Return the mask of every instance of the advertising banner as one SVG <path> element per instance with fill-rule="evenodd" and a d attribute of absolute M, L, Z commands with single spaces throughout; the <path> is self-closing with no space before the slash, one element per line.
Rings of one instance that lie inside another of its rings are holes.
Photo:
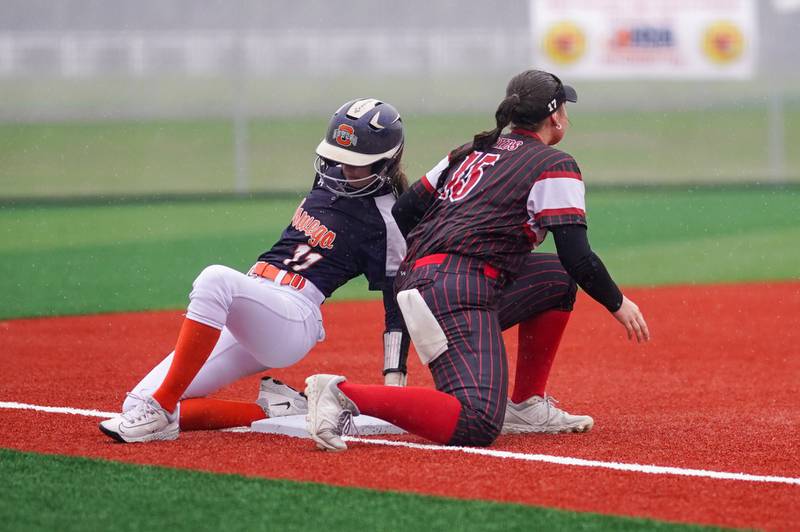
<path fill-rule="evenodd" d="M 580 78 L 729 79 L 747 79 L 754 75 L 757 53 L 757 0 L 531 0 L 530 12 L 535 64 L 539 68 L 560 72 L 572 79 Z"/>

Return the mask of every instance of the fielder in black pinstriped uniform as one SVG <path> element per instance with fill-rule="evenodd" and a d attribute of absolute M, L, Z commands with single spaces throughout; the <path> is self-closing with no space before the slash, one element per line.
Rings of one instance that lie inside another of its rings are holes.
<path fill-rule="evenodd" d="M 421 221 L 408 236 L 409 249 L 396 286 L 398 292 L 417 288 L 441 327 L 447 340 L 447 351 L 428 363 L 438 389 L 456 396 L 464 406 L 451 444 L 487 445 L 494 440 L 502 428 L 507 400 L 508 365 L 501 330 L 553 305 L 544 298 L 528 297 L 540 303 L 538 308 L 514 299 L 525 292 L 506 285 L 521 271 L 534 278 L 545 275 L 538 263 L 554 257 L 529 254 L 550 225 L 586 224 L 581 203 L 540 216 L 535 230 L 529 223 L 526 203 L 534 183 L 549 172 L 579 177 L 578 167 L 570 156 L 544 144 L 526 130 L 516 129 L 496 144 L 507 149 L 490 148 L 477 156 L 474 151 L 448 175 L 441 187 L 431 190 L 433 171 L 415 184 L 413 193 L 424 199 L 423 187 L 433 199 Z M 418 259 L 441 253 L 448 254 L 444 262 L 413 268 Z M 571 307 L 575 290 L 569 284 L 562 305 Z M 487 264 L 500 272 L 491 276 L 483 269 Z M 562 269 L 555 275 L 569 278 Z M 507 288 L 509 296 L 502 301 Z"/>
<path fill-rule="evenodd" d="M 502 303 L 504 281 L 523 271 L 535 275 L 537 265 L 524 266 L 532 256 L 528 251 L 540 244 L 548 231 L 557 228 L 556 245 L 563 262 L 585 290 L 617 316 L 641 341 L 650 336 L 643 318 L 635 305 L 623 296 L 599 260 L 588 248 L 582 177 L 574 158 L 550 146 L 562 138 L 565 125 L 560 123 L 547 143 L 536 133 L 541 127 L 517 127 L 507 135 L 499 135 L 508 120 L 520 125 L 566 121 L 563 103 L 578 99 L 574 89 L 565 86 L 553 75 L 528 71 L 511 81 L 506 98 L 497 111 L 498 128 L 456 151 L 439 165 L 442 179 L 434 171 L 414 185 L 394 209 L 401 228 L 417 224 L 407 237 L 409 248 L 397 282 L 397 293 L 417 289 L 446 335 L 446 350 L 439 354 L 434 351 L 429 365 L 438 389 L 458 397 L 463 407 L 450 445 L 488 445 L 498 436 L 503 423 L 507 392 L 507 360 L 501 330 L 531 314 L 512 316 L 510 311 L 524 306 L 515 304 L 512 287 Z M 542 78 L 552 80 L 546 97 L 537 104 L 533 84 Z M 427 264 L 426 256 L 447 254 L 442 262 Z M 412 335 L 416 345 L 424 340 L 416 330 Z M 499 276 L 489 275 L 487 265 L 500 272 Z M 570 260 L 574 255 L 584 255 L 578 261 Z"/>
<path fill-rule="evenodd" d="M 538 309 L 520 306 L 512 294 L 535 293 L 520 272 L 544 272 L 543 264 L 527 262 L 553 260 L 553 255 L 536 257 L 529 252 L 541 243 L 549 231 L 554 236 L 559 262 L 580 287 L 609 310 L 637 341 L 649 340 L 648 328 L 638 307 L 621 293 L 598 257 L 591 251 L 586 234 L 584 188 L 580 170 L 571 156 L 551 146 L 561 140 L 568 125 L 565 101 L 577 101 L 576 91 L 551 74 L 533 69 L 514 76 L 496 113 L 497 128 L 481 134 L 451 154 L 399 198 L 392 212 L 402 232 L 407 235 L 408 251 L 398 273 L 396 287 L 398 303 L 418 354 L 433 374 L 437 390 L 392 389 L 348 383 L 343 376 L 315 375 L 306 380 L 309 399 L 308 431 L 321 449 L 346 450 L 341 436 L 346 415 L 368 414 L 379 417 L 434 441 L 454 445 L 490 445 L 501 431 L 506 409 L 508 369 L 501 328 L 532 315 Z M 569 290 L 556 290 L 558 303 L 570 308 Z M 536 296 L 543 309 L 556 308 L 547 296 Z M 507 125 L 514 126 L 509 134 L 501 135 Z"/>

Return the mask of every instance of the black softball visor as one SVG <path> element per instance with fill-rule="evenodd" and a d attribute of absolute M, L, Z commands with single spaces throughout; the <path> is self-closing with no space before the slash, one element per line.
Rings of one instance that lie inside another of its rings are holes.
<path fill-rule="evenodd" d="M 559 106 L 568 101 L 575 103 L 578 101 L 577 92 L 572 86 L 563 84 L 561 80 L 557 76 L 553 75 L 553 77 L 557 82 L 557 87 L 552 97 L 536 115 L 534 119 L 536 121 L 543 120 L 555 112 Z"/>
<path fill-rule="evenodd" d="M 578 99 L 576 90 L 572 86 L 566 85 L 562 85 L 565 100 L 573 103 L 577 103 Z"/>

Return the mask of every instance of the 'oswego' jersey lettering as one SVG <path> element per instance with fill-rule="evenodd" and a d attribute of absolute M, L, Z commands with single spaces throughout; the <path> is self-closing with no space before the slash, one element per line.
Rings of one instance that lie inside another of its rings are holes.
<path fill-rule="evenodd" d="M 309 237 L 308 244 L 313 247 L 318 245 L 323 248 L 328 249 L 332 249 L 337 234 L 325 225 L 320 223 L 315 217 L 310 215 L 303 207 L 306 200 L 305 198 L 298 207 L 291 221 L 291 225 L 297 230 L 302 232 Z"/>

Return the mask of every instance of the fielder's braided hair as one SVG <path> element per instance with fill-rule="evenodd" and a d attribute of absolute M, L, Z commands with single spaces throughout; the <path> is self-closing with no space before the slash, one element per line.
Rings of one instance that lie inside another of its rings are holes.
<path fill-rule="evenodd" d="M 537 131 L 545 120 L 537 120 L 533 119 L 547 103 L 554 93 L 558 86 L 558 82 L 551 73 L 539 70 L 527 70 L 511 78 L 506 89 L 506 96 L 500 103 L 495 113 L 496 128 L 475 135 L 472 142 L 464 145 L 450 152 L 449 157 L 450 162 L 448 168 L 441 175 L 446 176 L 450 169 L 458 164 L 472 151 L 485 151 L 495 144 L 504 129 L 511 123 L 515 125 L 533 131 Z"/>

